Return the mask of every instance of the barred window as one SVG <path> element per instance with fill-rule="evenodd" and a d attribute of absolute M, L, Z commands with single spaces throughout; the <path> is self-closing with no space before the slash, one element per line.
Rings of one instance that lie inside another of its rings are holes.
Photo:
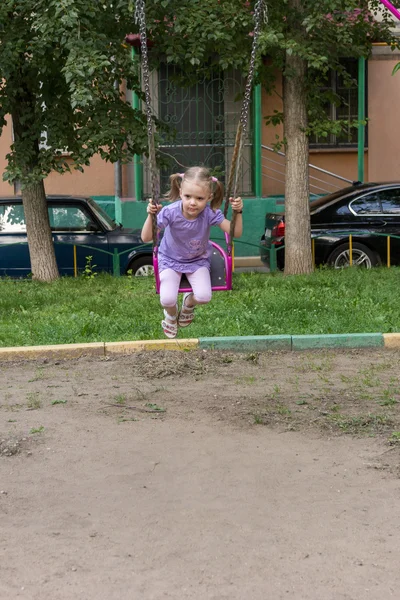
<path fill-rule="evenodd" d="M 327 77 L 327 85 L 321 88 L 321 92 L 332 92 L 340 98 L 340 102 L 336 103 L 327 101 L 325 106 L 328 119 L 332 121 L 348 121 L 348 124 L 339 136 L 332 133 L 325 137 L 315 135 L 310 137 L 310 148 L 327 147 L 356 147 L 358 142 L 358 128 L 351 126 L 351 122 L 358 120 L 358 60 L 354 58 L 349 59 L 343 59 L 341 62 L 352 79 L 350 86 L 345 81 L 344 76 L 340 73 L 331 70 Z M 366 101 L 365 114 L 367 114 L 367 94 L 365 94 Z M 365 133 L 365 145 L 367 142 L 367 127 Z"/>

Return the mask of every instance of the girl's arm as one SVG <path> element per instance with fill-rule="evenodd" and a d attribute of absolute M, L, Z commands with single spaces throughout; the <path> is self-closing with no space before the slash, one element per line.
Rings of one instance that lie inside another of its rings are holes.
<path fill-rule="evenodd" d="M 148 243 L 146 242 L 151 242 L 153 238 L 152 217 L 153 214 L 157 214 L 161 209 L 162 207 L 160 204 L 156 205 L 153 204 L 151 198 L 146 209 L 147 211 L 147 217 L 145 222 L 142 228 L 141 234 L 141 238 L 143 242 Z"/>
<path fill-rule="evenodd" d="M 233 236 L 237 238 L 242 236 L 243 230 L 243 224 L 242 217 L 243 203 L 242 199 L 239 197 L 234 199 L 230 197 L 230 201 L 233 211 L 237 212 L 234 232 Z M 224 233 L 230 233 L 230 220 L 224 219 L 219 226 Z"/>

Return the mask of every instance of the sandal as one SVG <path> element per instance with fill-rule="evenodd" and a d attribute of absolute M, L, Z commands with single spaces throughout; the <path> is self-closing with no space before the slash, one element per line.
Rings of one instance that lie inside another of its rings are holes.
<path fill-rule="evenodd" d="M 178 330 L 177 318 L 178 314 L 178 305 L 175 306 L 177 311 L 175 316 L 170 316 L 164 308 L 164 313 L 165 319 L 163 319 L 161 323 L 164 333 L 167 338 L 175 338 L 177 334 Z"/>
<path fill-rule="evenodd" d="M 186 306 L 186 300 L 193 292 L 189 292 L 184 294 L 182 304 L 181 310 L 178 316 L 178 325 L 181 327 L 185 327 L 189 326 L 192 322 L 194 318 L 194 307 L 190 307 Z"/>

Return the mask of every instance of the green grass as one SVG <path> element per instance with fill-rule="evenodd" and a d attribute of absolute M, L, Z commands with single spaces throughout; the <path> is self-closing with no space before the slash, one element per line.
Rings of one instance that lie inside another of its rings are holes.
<path fill-rule="evenodd" d="M 179 337 L 243 336 L 247 335 L 400 332 L 400 316 L 398 296 L 400 277 L 400 268 L 380 268 L 375 270 L 348 269 L 340 271 L 321 270 L 307 276 L 286 277 L 281 274 L 246 273 L 234 275 L 234 288 L 232 292 L 215 293 L 210 305 L 196 308 L 196 319 L 189 329 L 180 331 Z M 164 339 L 160 324 L 162 313 L 152 279 L 107 276 L 99 275 L 94 280 L 63 278 L 51 284 L 43 284 L 31 281 L 0 280 L 0 347 L 13 346 L 108 341 L 156 339 Z"/>

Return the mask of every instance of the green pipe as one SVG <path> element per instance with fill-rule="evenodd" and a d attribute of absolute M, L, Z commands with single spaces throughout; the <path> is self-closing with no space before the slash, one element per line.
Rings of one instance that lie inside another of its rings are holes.
<path fill-rule="evenodd" d="M 254 131 L 254 192 L 256 197 L 262 197 L 262 144 L 261 135 L 262 127 L 261 120 L 262 122 L 261 85 L 257 84 L 254 88 L 253 93 L 253 109 Z"/>
<path fill-rule="evenodd" d="M 142 160 L 140 155 L 135 154 L 133 158 L 134 182 L 134 187 L 135 199 L 140 202 L 143 198 L 143 171 Z M 141 109 L 141 101 L 137 93 L 133 91 L 132 94 L 132 108 L 139 110 Z M 132 47 L 132 60 L 137 64 L 137 68 L 140 76 L 140 66 L 138 58 L 138 50 L 134 47 Z"/>
<path fill-rule="evenodd" d="M 365 121 L 365 57 L 360 57 L 358 61 L 358 122 Z M 364 182 L 364 158 L 365 136 L 365 125 L 360 123 L 358 130 L 358 179 L 360 182 Z"/>

